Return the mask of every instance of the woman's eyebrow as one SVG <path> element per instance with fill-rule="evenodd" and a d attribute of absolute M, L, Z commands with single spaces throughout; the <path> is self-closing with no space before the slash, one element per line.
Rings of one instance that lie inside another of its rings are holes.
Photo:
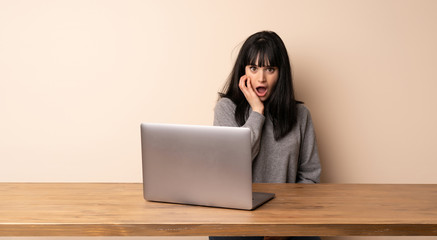
<path fill-rule="evenodd" d="M 263 68 L 279 68 L 276 66 L 268 65 L 264 65 Z M 249 64 L 246 66 L 257 67 L 261 68 L 259 65 L 255 64 Z"/>

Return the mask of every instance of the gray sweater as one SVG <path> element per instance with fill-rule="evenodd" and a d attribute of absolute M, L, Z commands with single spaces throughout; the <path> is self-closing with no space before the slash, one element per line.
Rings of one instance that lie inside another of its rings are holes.
<path fill-rule="evenodd" d="M 271 120 L 258 112 L 254 112 L 250 109 L 249 116 L 243 127 L 251 129 L 252 160 L 253 158 L 253 182 L 268 183 L 318 183 L 320 180 L 321 167 L 319 159 L 314 129 L 309 111 L 303 104 L 297 104 L 297 123 L 289 133 L 278 141 L 274 140 L 273 127 Z M 229 98 L 221 98 L 216 105 L 214 112 L 214 125 L 219 126 L 229 126 L 238 127 L 235 117 L 235 110 L 236 106 Z"/>

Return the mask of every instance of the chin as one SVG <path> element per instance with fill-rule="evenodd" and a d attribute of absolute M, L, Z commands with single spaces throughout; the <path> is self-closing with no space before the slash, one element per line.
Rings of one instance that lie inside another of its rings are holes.
<path fill-rule="evenodd" d="M 260 97 L 260 99 L 262 102 L 266 102 L 264 101 L 268 100 L 269 96 L 262 96 L 264 97 Z"/>

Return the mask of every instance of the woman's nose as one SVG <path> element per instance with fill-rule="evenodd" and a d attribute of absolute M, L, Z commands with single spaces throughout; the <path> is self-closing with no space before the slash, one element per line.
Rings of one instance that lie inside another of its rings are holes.
<path fill-rule="evenodd" d="M 258 82 L 265 82 L 266 80 L 266 74 L 263 68 L 261 72 L 260 70 L 259 73 L 257 77 Z"/>

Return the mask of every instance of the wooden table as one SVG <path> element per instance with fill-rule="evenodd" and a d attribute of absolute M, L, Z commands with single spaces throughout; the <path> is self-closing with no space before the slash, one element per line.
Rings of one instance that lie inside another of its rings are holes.
<path fill-rule="evenodd" d="M 184 236 L 232 235 L 303 236 L 309 235 L 324 236 L 389 236 L 413 235 L 422 236 L 437 236 L 437 185 L 327 184 L 308 185 L 302 184 L 254 184 L 254 191 L 276 192 L 276 198 L 254 211 L 236 210 L 162 203 L 148 202 L 142 198 L 142 184 L 82 183 L 0 183 L 0 236 Z"/>

